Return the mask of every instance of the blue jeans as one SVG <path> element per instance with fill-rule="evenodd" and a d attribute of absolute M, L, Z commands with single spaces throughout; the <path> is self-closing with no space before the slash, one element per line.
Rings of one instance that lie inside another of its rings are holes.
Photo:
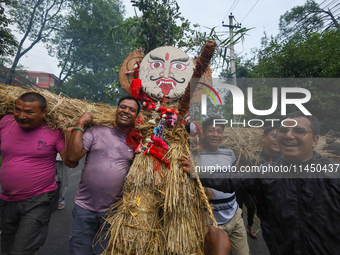
<path fill-rule="evenodd" d="M 105 221 L 104 219 L 108 211 L 100 213 L 95 212 L 83 209 L 83 208 L 75 204 L 72 214 L 73 214 L 73 220 L 72 229 L 71 233 L 69 237 L 69 255 L 100 255 L 105 249 L 108 243 L 109 237 L 108 236 L 105 240 L 105 236 L 110 226 L 107 222 L 104 228 L 100 235 L 96 235 Z"/>

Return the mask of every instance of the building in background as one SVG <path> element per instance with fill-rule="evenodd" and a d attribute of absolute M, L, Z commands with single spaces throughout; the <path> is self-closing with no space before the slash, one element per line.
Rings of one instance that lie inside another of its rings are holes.
<path fill-rule="evenodd" d="M 50 73 L 42 72 L 38 71 L 34 71 L 18 70 L 15 72 L 14 79 L 10 79 L 10 69 L 0 64 L 0 83 L 13 85 L 14 86 L 29 86 L 36 85 L 42 88 L 46 88 L 47 89 L 52 87 L 53 86 L 58 85 L 59 81 L 59 80 L 54 74 Z"/>
<path fill-rule="evenodd" d="M 35 82 L 37 86 L 44 88 L 49 88 L 58 84 L 59 80 L 54 74 L 50 73 L 35 71 L 26 71 L 25 76 L 26 78 Z"/>

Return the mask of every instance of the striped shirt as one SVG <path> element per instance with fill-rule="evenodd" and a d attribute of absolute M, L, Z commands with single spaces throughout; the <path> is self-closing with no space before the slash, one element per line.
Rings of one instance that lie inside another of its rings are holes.
<path fill-rule="evenodd" d="M 236 200 L 235 192 L 231 193 L 224 193 L 211 188 L 213 198 L 210 202 L 212 203 L 214 208 L 213 213 L 218 225 L 222 226 L 228 223 L 232 218 L 235 214 L 239 207 Z M 220 146 L 218 150 L 213 152 L 205 151 L 201 152 L 200 155 L 195 155 L 194 158 L 197 165 L 205 167 L 212 166 L 217 168 L 220 167 L 236 166 L 236 158 L 233 151 L 222 146 Z"/>

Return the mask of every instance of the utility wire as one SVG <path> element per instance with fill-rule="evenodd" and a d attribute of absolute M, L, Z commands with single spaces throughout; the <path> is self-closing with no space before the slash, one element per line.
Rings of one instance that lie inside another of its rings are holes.
<path fill-rule="evenodd" d="M 329 6 L 330 6 L 335 2 L 338 0 L 334 0 L 332 1 L 325 6 L 321 8 L 324 9 L 329 8 Z"/>
<path fill-rule="evenodd" d="M 235 18 L 234 16 L 233 20 L 234 18 L 235 24 L 238 24 L 238 22 Z"/>
<path fill-rule="evenodd" d="M 318 5 L 320 6 L 329 0 L 325 0 Z"/>
<path fill-rule="evenodd" d="M 326 1 L 322 2 L 325 4 L 319 4 L 319 6 L 321 9 L 326 8 L 330 5 L 337 1 L 338 0 L 329 0 L 329 1 L 328 0 Z M 324 5 L 323 7 L 321 6 Z M 327 3 L 327 1 L 329 2 Z"/>
<path fill-rule="evenodd" d="M 231 12 L 234 10 L 237 5 L 239 1 L 240 0 L 238 0 L 235 5 L 232 9 Z"/>
<path fill-rule="evenodd" d="M 233 4 L 232 5 L 228 11 L 223 19 L 223 22 L 227 16 L 230 12 L 233 6 L 237 0 L 234 0 Z"/>
<path fill-rule="evenodd" d="M 260 0 L 257 0 L 257 1 L 246 15 L 241 21 L 240 23 L 244 22 L 243 21 L 248 15 L 259 1 Z"/>
<path fill-rule="evenodd" d="M 50 62 L 54 62 L 59 63 L 59 61 L 55 60 L 53 60 L 49 59 L 34 55 L 30 53 L 26 53 L 28 54 L 25 54 L 25 56 L 30 57 L 34 57 L 39 58 L 50 61 Z"/>

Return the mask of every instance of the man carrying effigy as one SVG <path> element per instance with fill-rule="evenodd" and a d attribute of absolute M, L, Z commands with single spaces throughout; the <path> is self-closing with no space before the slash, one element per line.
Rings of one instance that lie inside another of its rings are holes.
<path fill-rule="evenodd" d="M 75 167 L 75 165 L 67 160 L 65 154 L 65 142 L 62 131 L 59 129 L 51 130 L 45 122 L 44 118 L 47 112 L 47 106 L 46 99 L 40 94 L 33 92 L 28 92 L 20 96 L 16 101 L 13 115 L 7 115 L 0 120 L 0 132 L 1 152 L 3 160 L 0 173 L 1 193 L 0 205 L 1 213 L 1 244 L 2 254 L 25 254 L 30 255 L 39 250 L 46 240 L 50 218 L 52 213 L 56 208 L 58 204 L 58 189 L 55 179 L 55 159 L 58 151 L 63 159 L 64 164 L 70 167 Z"/>
<path fill-rule="evenodd" d="M 70 235 L 69 252 L 70 255 L 86 255 L 101 254 L 106 247 L 107 239 L 101 238 L 95 238 L 98 231 L 104 223 L 104 218 L 112 206 L 118 202 L 118 197 L 120 197 L 125 178 L 128 172 L 135 154 L 135 145 L 132 141 L 135 134 L 133 127 L 135 121 L 140 111 L 140 106 L 138 101 L 134 97 L 126 96 L 119 99 L 117 110 L 115 116 L 115 122 L 113 127 L 99 126 L 95 126 L 91 129 L 87 129 L 84 133 L 85 126 L 91 123 L 93 117 L 90 112 L 85 112 L 79 119 L 76 125 L 73 129 L 70 139 L 67 144 L 67 154 L 70 161 L 77 162 L 83 157 L 87 155 L 84 168 L 82 172 L 81 179 L 75 200 L 75 205 L 73 211 L 73 219 L 72 230 Z M 108 228 L 108 223 L 100 235 L 104 236 Z M 92 246 L 94 243 L 94 250 Z"/>
<path fill-rule="evenodd" d="M 249 248 L 247 240 L 247 235 L 242 216 L 242 210 L 238 205 L 235 192 L 225 193 L 211 188 L 212 198 L 210 201 L 213 206 L 213 214 L 216 220 L 217 224 L 223 228 L 223 230 L 227 232 L 229 236 L 231 248 L 231 253 L 234 255 L 249 255 Z M 207 167 L 212 166 L 222 167 L 225 166 L 230 166 L 236 168 L 236 158 L 233 150 L 220 145 L 223 139 L 223 135 L 225 127 L 225 124 L 216 124 L 214 127 L 214 120 L 218 117 L 210 117 L 204 121 L 202 125 L 203 129 L 202 144 L 201 143 L 203 151 L 193 157 L 198 167 L 202 170 L 208 170 Z M 178 160 L 186 162 L 185 158 L 181 158 Z M 184 164 L 182 162 L 180 166 Z"/>
<path fill-rule="evenodd" d="M 285 116 L 284 125 L 277 129 L 279 146 L 284 157 L 276 162 L 261 165 L 262 175 L 256 175 L 256 178 L 248 173 L 223 174 L 223 176 L 215 173 L 208 176 L 200 176 L 203 185 L 227 192 L 231 192 L 241 187 L 247 192 L 254 194 L 258 200 L 266 201 L 269 216 L 268 223 L 270 238 L 269 250 L 271 254 L 300 254 L 338 254 L 340 247 L 340 229 L 338 225 L 340 218 L 340 193 L 339 164 L 323 157 L 312 149 L 316 147 L 319 137 L 320 127 L 317 119 L 313 116 L 306 116 L 298 111 Z M 183 168 L 187 173 L 191 172 L 188 167 Z M 279 173 L 280 168 L 284 173 Z"/>

